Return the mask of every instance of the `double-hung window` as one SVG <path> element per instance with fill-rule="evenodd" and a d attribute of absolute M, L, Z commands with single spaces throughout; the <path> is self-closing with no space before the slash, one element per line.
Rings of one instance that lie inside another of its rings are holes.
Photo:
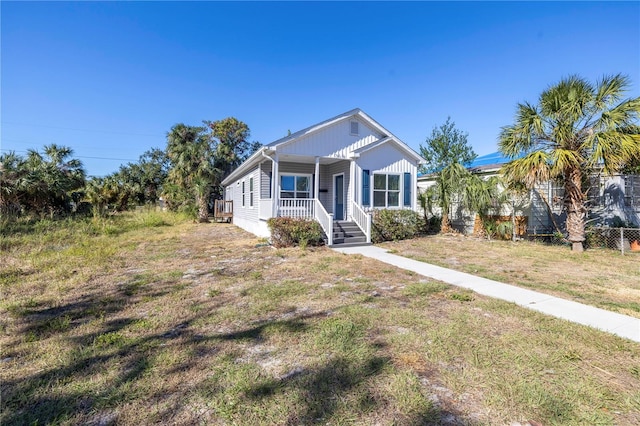
<path fill-rule="evenodd" d="M 254 206 L 254 180 L 255 179 L 251 178 L 249 180 L 249 206 L 252 207 Z"/>
<path fill-rule="evenodd" d="M 245 181 L 242 181 L 241 185 L 242 187 L 242 207 L 245 207 L 246 193 L 245 189 L 246 191 Z"/>
<path fill-rule="evenodd" d="M 400 175 L 392 174 L 374 174 L 373 203 L 373 207 L 400 207 Z"/>
<path fill-rule="evenodd" d="M 302 175 L 284 174 L 280 176 L 280 198 L 311 198 L 311 175 Z"/>

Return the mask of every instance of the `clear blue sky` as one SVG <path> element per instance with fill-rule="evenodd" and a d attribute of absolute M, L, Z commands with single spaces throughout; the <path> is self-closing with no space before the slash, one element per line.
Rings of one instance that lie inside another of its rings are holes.
<path fill-rule="evenodd" d="M 202 120 L 215 120 L 233 116 L 249 124 L 252 139 L 264 144 L 358 106 L 416 150 L 434 128 L 451 116 L 458 128 L 469 133 L 469 141 L 479 155 L 495 151 L 499 128 L 512 122 L 517 101 L 535 101 L 542 90 L 566 75 L 578 74 L 593 81 L 605 74 L 623 73 L 632 78 L 631 96 L 640 96 L 640 2 L 408 2 L 303 3 L 137 2 L 1 2 L 1 150 L 23 151 L 53 143 L 72 147 L 91 175 L 104 175 L 117 170 L 123 159 L 135 160 L 150 147 L 165 147 L 167 131 L 178 122 L 199 126 Z"/>

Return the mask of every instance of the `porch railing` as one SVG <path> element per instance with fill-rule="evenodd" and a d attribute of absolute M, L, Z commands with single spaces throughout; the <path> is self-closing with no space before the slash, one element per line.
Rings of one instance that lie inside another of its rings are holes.
<path fill-rule="evenodd" d="M 296 198 L 294 199 L 279 199 L 278 216 L 287 217 L 309 219 L 315 219 L 315 199 L 300 199 Z"/>
<path fill-rule="evenodd" d="M 333 214 L 329 214 L 319 200 L 315 199 L 280 199 L 278 205 L 278 216 L 283 217 L 287 217 L 307 219 L 315 219 L 321 226 L 327 236 L 327 245 L 333 245 Z"/>
<path fill-rule="evenodd" d="M 367 213 L 356 203 L 352 203 L 352 218 L 353 220 L 363 232 L 366 236 L 366 242 L 369 243 L 371 242 L 371 227 L 372 219 L 371 214 Z"/>
<path fill-rule="evenodd" d="M 329 214 L 322 205 L 319 200 L 315 199 L 315 218 L 320 224 L 324 231 L 327 236 L 327 245 L 329 246 L 333 245 L 333 214 Z"/>

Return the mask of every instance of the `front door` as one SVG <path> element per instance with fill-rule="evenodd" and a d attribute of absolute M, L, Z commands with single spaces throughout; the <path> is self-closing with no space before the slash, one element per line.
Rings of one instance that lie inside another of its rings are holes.
<path fill-rule="evenodd" d="M 344 174 L 334 176 L 334 220 L 344 220 L 344 183 L 343 185 L 344 178 Z"/>

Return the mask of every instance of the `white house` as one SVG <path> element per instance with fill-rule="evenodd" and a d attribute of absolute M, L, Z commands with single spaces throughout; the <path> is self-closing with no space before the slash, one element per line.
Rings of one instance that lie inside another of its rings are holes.
<path fill-rule="evenodd" d="M 371 210 L 380 208 L 416 210 L 417 169 L 424 161 L 420 155 L 361 110 L 354 109 L 279 139 L 259 149 L 223 181 L 225 201 L 233 201 L 233 224 L 259 236 L 269 237 L 270 233 L 266 223 L 267 219 L 279 216 L 311 218 L 319 222 L 327 236 L 329 245 L 353 242 L 371 242 Z M 355 240 L 358 234 L 362 240 Z"/>

